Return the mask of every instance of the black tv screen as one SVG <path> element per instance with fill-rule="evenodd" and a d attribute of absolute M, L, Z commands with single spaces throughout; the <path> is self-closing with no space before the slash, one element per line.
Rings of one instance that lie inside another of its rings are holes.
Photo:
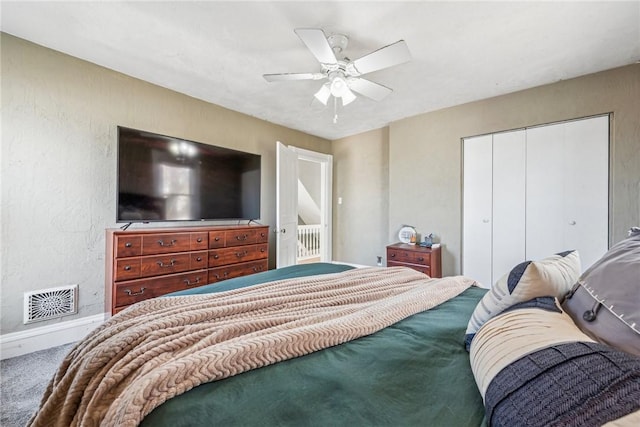
<path fill-rule="evenodd" d="M 260 219 L 261 159 L 259 155 L 118 126 L 118 163 L 117 222 L 183 221 L 237 219 Z"/>

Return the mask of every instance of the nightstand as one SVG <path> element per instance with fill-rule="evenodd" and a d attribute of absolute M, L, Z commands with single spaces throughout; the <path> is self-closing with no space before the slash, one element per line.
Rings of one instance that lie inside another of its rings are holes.
<path fill-rule="evenodd" d="M 441 259 L 441 248 L 439 244 L 434 244 L 431 248 L 401 243 L 398 243 L 387 246 L 387 267 L 398 266 L 405 266 L 424 273 L 433 278 L 442 278 Z"/>

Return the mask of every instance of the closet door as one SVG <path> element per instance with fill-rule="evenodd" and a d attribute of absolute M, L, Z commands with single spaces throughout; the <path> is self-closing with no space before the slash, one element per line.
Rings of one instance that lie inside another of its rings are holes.
<path fill-rule="evenodd" d="M 527 129 L 526 170 L 527 194 L 526 217 L 526 258 L 539 259 L 561 251 L 577 249 L 580 254 L 583 270 L 589 266 L 608 249 L 608 148 L 609 143 L 608 116 L 598 117 Z"/>
<path fill-rule="evenodd" d="M 492 285 L 516 265 L 526 260 L 525 253 L 525 199 L 526 195 L 525 174 L 526 135 L 525 130 L 507 132 L 493 134 L 493 184 L 492 235 Z"/>
<path fill-rule="evenodd" d="M 478 281 L 485 287 L 490 287 L 492 283 L 492 252 L 491 248 L 492 232 L 492 148 L 492 134 L 463 139 L 463 236 L 462 269 L 463 274 Z"/>

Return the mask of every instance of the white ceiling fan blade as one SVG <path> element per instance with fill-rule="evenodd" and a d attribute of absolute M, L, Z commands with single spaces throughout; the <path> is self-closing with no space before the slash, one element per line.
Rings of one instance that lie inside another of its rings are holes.
<path fill-rule="evenodd" d="M 325 64 L 336 64 L 337 60 L 333 51 L 327 40 L 325 33 L 321 29 L 307 28 L 299 28 L 294 30 L 303 42 L 320 63 Z"/>
<path fill-rule="evenodd" d="M 393 91 L 392 89 L 377 83 L 361 78 L 352 78 L 348 80 L 348 85 L 352 90 L 376 101 L 380 101 Z"/>
<path fill-rule="evenodd" d="M 392 44 L 379 49 L 354 61 L 353 64 L 360 74 L 364 74 L 379 70 L 400 64 L 411 60 L 411 55 L 405 40 L 401 40 Z"/>
<path fill-rule="evenodd" d="M 263 76 L 268 82 L 281 81 L 308 80 L 317 80 L 321 79 L 325 77 L 325 75 L 321 73 L 281 73 L 279 74 L 264 74 Z"/>

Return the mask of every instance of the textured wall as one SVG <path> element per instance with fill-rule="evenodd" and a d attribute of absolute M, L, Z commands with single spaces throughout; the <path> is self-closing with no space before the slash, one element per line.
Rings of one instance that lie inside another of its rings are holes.
<path fill-rule="evenodd" d="M 262 222 L 273 227 L 275 223 L 275 141 L 323 153 L 331 151 L 329 141 L 275 125 L 170 91 L 33 44 L 6 34 L 1 34 L 2 108 L 1 187 L 1 318 L 0 333 L 4 334 L 104 312 L 104 285 L 105 229 L 116 227 L 116 126 L 120 125 L 262 154 Z M 22 323 L 23 292 L 79 283 L 79 314 L 26 326 Z M 275 239 L 272 239 L 270 265 L 275 265 Z"/>
<path fill-rule="evenodd" d="M 365 265 L 376 265 L 376 256 L 386 258 L 385 247 L 388 243 L 387 239 L 388 215 L 388 163 L 389 141 L 388 128 L 384 128 L 333 141 L 332 153 L 334 157 L 333 170 L 333 251 L 334 259 Z M 338 197 L 342 197 L 342 204 L 338 204 Z"/>
<path fill-rule="evenodd" d="M 476 135 L 599 114 L 613 112 L 613 122 L 610 154 L 611 170 L 610 203 L 610 242 L 616 242 L 625 237 L 629 227 L 640 225 L 640 63 L 502 96 L 445 109 L 394 122 L 390 125 L 389 148 L 389 215 L 388 240 L 395 242 L 398 229 L 404 223 L 415 225 L 421 231 L 434 231 L 443 243 L 443 274 L 448 275 L 460 273 L 462 193 L 461 138 Z"/>

